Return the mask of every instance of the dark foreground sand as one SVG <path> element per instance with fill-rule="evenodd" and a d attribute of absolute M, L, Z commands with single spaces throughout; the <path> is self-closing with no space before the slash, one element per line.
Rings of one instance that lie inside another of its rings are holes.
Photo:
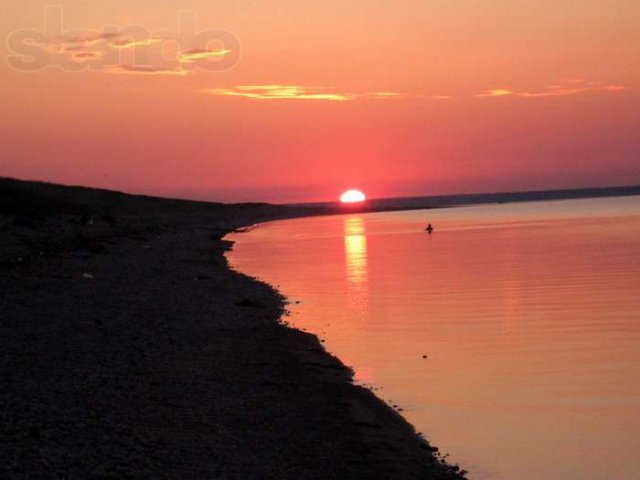
<path fill-rule="evenodd" d="M 229 244 L 220 238 L 231 229 L 262 220 L 305 213 L 261 205 L 227 206 L 173 202 L 77 191 L 70 196 L 52 187 L 0 182 L 0 310 L 0 479 L 334 479 L 366 478 L 413 479 L 455 479 L 464 477 L 442 461 L 402 418 L 368 390 L 352 385 L 350 371 L 325 352 L 315 336 L 279 324 L 285 301 L 270 287 L 229 269 L 222 254 Z M 8 206 L 7 198 L 21 198 Z"/>

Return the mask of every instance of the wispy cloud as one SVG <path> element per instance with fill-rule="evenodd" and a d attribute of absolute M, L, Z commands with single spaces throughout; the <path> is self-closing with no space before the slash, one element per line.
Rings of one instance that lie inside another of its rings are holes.
<path fill-rule="evenodd" d="M 103 32 L 101 33 L 63 37 L 57 40 L 58 43 L 61 43 L 67 46 L 83 46 L 94 45 L 99 43 L 111 41 L 117 39 L 121 34 L 117 32 Z"/>
<path fill-rule="evenodd" d="M 162 63 L 166 64 L 164 53 L 157 50 L 164 42 L 173 39 L 155 36 L 136 38 L 129 35 L 124 31 L 110 31 L 101 33 L 93 32 L 55 37 L 39 43 L 38 47 L 54 55 L 70 56 L 72 60 L 83 61 L 104 59 L 103 69 L 109 73 L 128 73 L 163 75 L 186 75 L 199 66 L 195 63 L 200 60 L 210 60 L 223 59 L 234 52 L 230 49 L 190 48 L 178 53 L 172 61 L 174 68 L 166 68 L 166 66 L 155 66 L 151 61 L 149 65 L 136 65 L 133 58 L 124 61 L 125 51 L 155 47 L 155 50 L 149 50 L 146 59 L 151 55 L 162 59 Z"/>
<path fill-rule="evenodd" d="M 382 92 L 375 92 L 364 94 L 361 96 L 377 99 L 399 99 L 408 96 L 407 94 L 398 92 L 380 91 Z"/>
<path fill-rule="evenodd" d="M 203 90 L 203 92 L 216 95 L 242 97 L 256 99 L 295 99 L 318 100 L 345 101 L 353 99 L 353 96 L 348 94 L 328 92 L 324 89 L 320 88 L 313 88 L 290 85 L 247 85 L 228 88 L 216 88 Z"/>
<path fill-rule="evenodd" d="M 223 96 L 232 96 L 264 100 L 278 100 L 287 99 L 310 100 L 347 101 L 358 99 L 392 99 L 403 98 L 407 94 L 386 91 L 374 92 L 356 93 L 335 91 L 322 87 L 309 87 L 294 85 L 288 85 L 269 84 L 265 85 L 243 85 L 226 88 L 215 88 L 202 90 L 204 93 Z"/>
<path fill-rule="evenodd" d="M 54 37 L 36 45 L 43 50 L 53 54 L 63 54 L 67 52 L 73 52 L 86 49 L 102 43 L 108 42 L 118 37 L 119 33 L 113 32 L 99 33 L 80 35 Z"/>
<path fill-rule="evenodd" d="M 498 97 L 512 95 L 516 94 L 512 90 L 499 88 L 501 89 L 491 89 L 476 95 L 478 97 Z"/>
<path fill-rule="evenodd" d="M 38 45 L 43 49 L 52 53 L 61 54 L 80 50 L 84 50 L 90 47 L 94 49 L 99 49 L 114 48 L 121 49 L 149 46 L 165 41 L 161 38 L 149 38 L 135 39 L 124 35 L 120 32 L 108 32 L 87 34 L 83 35 L 63 36 L 50 39 L 46 42 Z"/>
<path fill-rule="evenodd" d="M 106 73 L 134 74 L 145 75 L 176 75 L 180 76 L 189 75 L 190 71 L 179 68 L 168 68 L 168 69 L 151 66 L 127 65 L 116 65 L 105 68 Z"/>
<path fill-rule="evenodd" d="M 164 38 L 154 38 L 140 39 L 138 40 L 130 38 L 120 38 L 112 40 L 108 45 L 114 48 L 125 49 L 140 47 L 155 45 L 164 41 Z"/>
<path fill-rule="evenodd" d="M 166 39 L 160 37 L 140 38 L 134 38 L 119 31 L 113 31 L 87 35 L 62 37 L 51 42 L 64 46 L 64 50 L 85 47 L 91 45 L 103 44 L 108 47 L 123 49 L 148 46 L 157 44 L 162 42 Z"/>
<path fill-rule="evenodd" d="M 568 79 L 561 83 L 547 86 L 537 90 L 531 90 L 519 91 L 503 88 L 493 89 L 474 95 L 481 98 L 511 96 L 527 98 L 549 97 L 570 96 L 602 92 L 620 92 L 628 89 L 629 87 L 621 85 L 611 84 L 604 84 L 583 79 Z"/>
<path fill-rule="evenodd" d="M 197 60 L 204 59 L 209 59 L 219 57 L 223 57 L 231 53 L 231 50 L 225 49 L 213 50 L 207 49 L 193 48 L 183 51 L 180 55 L 180 61 L 184 63 L 191 63 Z"/>
<path fill-rule="evenodd" d="M 539 97 L 562 96 L 568 96 L 599 92 L 620 92 L 628 89 L 628 86 L 616 85 L 590 85 L 587 84 L 579 86 L 567 86 L 555 85 L 547 87 L 545 90 L 528 92 L 520 92 L 518 95 L 522 97 Z"/>
<path fill-rule="evenodd" d="M 73 56 L 74 60 L 85 61 L 91 60 L 102 57 L 102 53 L 98 51 L 82 51 L 80 52 L 74 53 Z"/>

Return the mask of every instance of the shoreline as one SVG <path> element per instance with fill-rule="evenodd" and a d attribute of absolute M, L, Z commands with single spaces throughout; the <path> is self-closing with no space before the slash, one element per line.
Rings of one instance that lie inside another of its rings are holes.
<path fill-rule="evenodd" d="M 338 358 L 326 351 L 318 336 L 312 332 L 305 332 L 291 325 L 282 318 L 290 301 L 279 289 L 261 280 L 255 278 L 232 267 L 225 255 L 225 260 L 230 271 L 248 279 L 255 284 L 266 286 L 271 292 L 280 309 L 281 315 L 273 320 L 295 336 L 299 336 L 305 348 L 297 351 L 301 364 L 313 367 L 309 374 L 316 377 L 316 381 L 324 383 L 326 374 L 323 369 L 346 389 L 343 394 L 349 403 L 347 411 L 352 423 L 361 429 L 359 436 L 368 449 L 378 457 L 383 456 L 384 460 L 382 470 L 369 468 L 367 472 L 351 472 L 357 478 L 409 478 L 464 479 L 466 472 L 457 465 L 447 463 L 441 456 L 437 447 L 431 445 L 427 439 L 417 433 L 412 425 L 398 412 L 367 388 L 353 383 L 353 371 Z M 410 468 L 397 470 L 401 460 L 388 452 L 398 453 L 408 447 L 415 452 L 406 452 L 405 455 L 415 455 L 416 465 L 402 465 Z M 273 220 L 266 220 L 250 225 L 254 228 Z M 411 466 L 424 468 L 411 472 Z M 244 231 L 236 230 L 227 233 L 244 233 Z M 401 445 L 395 445 L 394 436 Z M 350 475 L 339 478 L 355 478 Z M 232 244 L 225 252 L 233 249 Z M 289 218 L 279 218 L 275 220 L 284 220 Z M 220 239 L 224 242 L 226 234 Z M 405 445 L 407 441 L 414 445 Z"/>
<path fill-rule="evenodd" d="M 286 299 L 271 286 L 231 269 L 223 253 L 231 244 L 222 238 L 233 229 L 272 219 L 299 216 L 300 212 L 264 206 L 211 206 L 155 200 L 143 209 L 136 207 L 134 198 L 123 198 L 127 211 L 94 207 L 88 219 L 74 211 L 50 211 L 44 220 L 23 212 L 0 216 L 0 235 L 3 241 L 0 292 L 3 319 L 0 325 L 0 473 L 3 478 L 78 478 L 101 479 L 132 478 L 403 478 L 464 479 L 456 466 L 447 465 L 405 419 L 370 391 L 351 383 L 351 373 L 339 360 L 326 352 L 316 336 L 287 327 L 280 322 Z M 31 251 L 18 262 L 7 257 L 12 245 Z"/>
<path fill-rule="evenodd" d="M 376 395 L 372 390 L 353 382 L 353 370 L 344 364 L 340 358 L 328 352 L 315 333 L 300 330 L 282 318 L 290 301 L 278 288 L 264 281 L 251 276 L 231 266 L 225 254 L 224 257 L 228 268 L 233 272 L 271 290 L 273 300 L 277 302 L 281 313 L 275 322 L 287 330 L 301 336 L 306 348 L 299 352 L 301 363 L 315 367 L 312 375 L 323 374 L 322 369 L 327 369 L 346 388 L 344 393 L 350 404 L 348 410 L 353 424 L 361 428 L 359 434 L 362 440 L 375 455 L 385 457 L 385 464 L 390 461 L 391 469 L 381 475 L 380 470 L 375 469 L 369 470 L 367 475 L 361 476 L 363 472 L 357 472 L 356 478 L 406 478 L 465 479 L 466 471 L 456 464 L 449 464 L 440 453 L 438 448 L 430 444 L 429 440 L 417 432 L 412 424 L 399 412 Z M 389 457 L 389 452 L 397 452 L 407 448 L 414 451 L 408 455 L 416 455 L 416 465 L 425 470 L 413 472 L 409 470 L 394 471 L 400 462 L 398 458 Z M 271 221 L 299 218 L 304 216 L 291 217 L 266 220 L 251 225 L 251 230 Z M 227 233 L 246 233 L 242 228 Z M 224 252 L 233 251 L 233 243 Z M 220 240 L 225 241 L 226 233 Z M 311 356 L 305 352 L 315 352 Z M 395 437 L 399 442 L 390 440 Z M 338 478 L 354 478 L 350 476 Z"/>

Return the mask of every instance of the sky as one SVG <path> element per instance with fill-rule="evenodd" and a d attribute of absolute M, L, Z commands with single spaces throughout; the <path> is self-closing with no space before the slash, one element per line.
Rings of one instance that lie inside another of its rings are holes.
<path fill-rule="evenodd" d="M 222 2 L 209 0 L 73 0 L 4 2 L 0 6 L 0 89 L 0 176 L 82 185 L 162 196 L 209 200 L 289 202 L 334 201 L 347 188 L 360 188 L 370 197 L 410 196 L 640 184 L 640 3 L 636 0 L 536 0 L 399 0 L 395 1 L 361 0 L 240 0 Z"/>

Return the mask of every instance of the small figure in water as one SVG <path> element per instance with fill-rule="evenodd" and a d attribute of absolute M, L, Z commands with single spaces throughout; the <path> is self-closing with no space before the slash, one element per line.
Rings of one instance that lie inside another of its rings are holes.
<path fill-rule="evenodd" d="M 425 230 L 430 234 L 432 233 L 434 229 L 432 225 L 430 224 L 432 223 L 429 223 L 426 228 Z"/>

